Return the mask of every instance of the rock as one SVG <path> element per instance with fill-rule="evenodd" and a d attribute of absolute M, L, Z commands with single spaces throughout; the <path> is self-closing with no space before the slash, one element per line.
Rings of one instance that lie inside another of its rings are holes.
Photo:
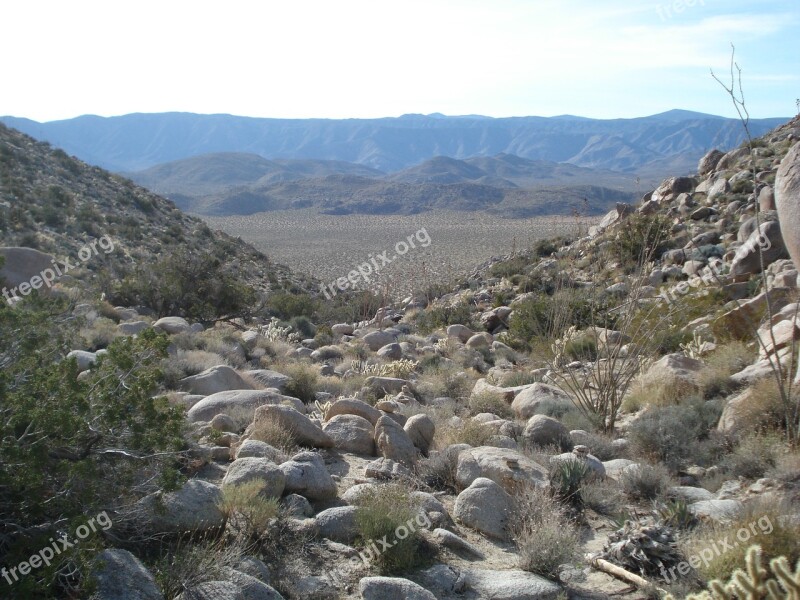
<path fill-rule="evenodd" d="M 334 447 L 342 451 L 371 456 L 375 455 L 374 426 L 370 421 L 360 416 L 352 414 L 338 414 L 323 424 L 323 430 L 333 441 Z"/>
<path fill-rule="evenodd" d="M 138 558 L 128 551 L 120 549 L 106 549 L 95 557 L 92 573 L 97 585 L 91 599 L 96 600 L 163 600 L 163 596 L 157 585 L 153 576 Z"/>
<path fill-rule="evenodd" d="M 239 572 L 247 574 L 265 583 L 269 584 L 271 580 L 270 571 L 266 564 L 259 559 L 252 556 L 245 556 L 236 563 L 235 568 Z"/>
<path fill-rule="evenodd" d="M 359 591 L 363 600 L 437 600 L 434 595 L 417 584 L 407 579 L 394 577 L 381 577 L 378 576 L 362 578 L 359 583 Z"/>
<path fill-rule="evenodd" d="M 740 501 L 731 499 L 723 500 L 715 499 L 717 500 L 703 500 L 689 505 L 689 511 L 699 518 L 704 520 L 708 520 L 721 523 L 728 522 L 737 516 L 743 510 L 744 506 Z"/>
<path fill-rule="evenodd" d="M 602 463 L 606 472 L 606 476 L 617 481 L 628 466 L 638 464 L 633 461 L 628 459 L 613 459 Z"/>
<path fill-rule="evenodd" d="M 382 347 L 395 341 L 395 335 L 386 331 L 373 331 L 363 336 L 363 341 L 373 352 L 377 352 Z"/>
<path fill-rule="evenodd" d="M 244 595 L 237 585 L 226 581 L 208 581 L 190 586 L 183 592 L 174 599 L 176 600 L 246 600 Z"/>
<path fill-rule="evenodd" d="M 470 348 L 475 350 L 482 349 L 488 349 L 493 341 L 491 335 L 485 332 L 475 334 L 468 339 L 465 345 Z"/>
<path fill-rule="evenodd" d="M 514 399 L 511 405 L 512 409 L 517 417 L 521 419 L 527 419 L 539 413 L 542 408 L 551 408 L 555 406 L 572 407 L 573 405 L 570 396 L 559 388 L 551 385 L 537 382 L 527 387 L 518 394 Z"/>
<path fill-rule="evenodd" d="M 275 388 L 282 391 L 291 379 L 291 377 L 272 370 L 264 369 L 254 369 L 254 370 L 245 371 L 248 376 L 255 380 L 266 388 Z"/>
<path fill-rule="evenodd" d="M 672 177 L 665 180 L 653 193 L 651 199 L 661 203 L 672 201 L 678 195 L 682 193 L 691 193 L 695 188 L 697 183 L 694 178 L 686 177 Z"/>
<path fill-rule="evenodd" d="M 153 323 L 153 328 L 164 332 L 168 334 L 178 334 L 187 332 L 191 330 L 191 326 L 183 317 L 164 317 Z"/>
<path fill-rule="evenodd" d="M 717 149 L 712 149 L 701 158 L 698 164 L 697 171 L 699 175 L 707 175 L 714 171 L 717 165 L 724 155 L 724 153 Z"/>
<path fill-rule="evenodd" d="M 336 542 L 347 544 L 351 544 L 358 536 L 358 530 L 355 516 L 358 509 L 354 506 L 341 506 L 327 509 L 319 513 L 315 518 L 317 529 L 320 537 L 329 539 Z"/>
<path fill-rule="evenodd" d="M 634 212 L 633 208 L 630 204 L 624 203 L 616 203 L 615 208 L 608 212 L 603 218 L 598 225 L 600 230 L 604 230 L 616 223 L 621 221 Z"/>
<path fill-rule="evenodd" d="M 355 415 L 363 418 L 367 420 L 374 426 L 382 415 L 380 411 L 366 403 L 360 400 L 348 398 L 344 398 L 338 400 L 331 405 L 325 415 L 326 422 L 339 415 Z"/>
<path fill-rule="evenodd" d="M 238 431 L 238 427 L 234 421 L 230 416 L 223 414 L 218 414 L 211 420 L 210 424 L 211 428 L 217 431 L 224 432 L 234 433 Z"/>
<path fill-rule="evenodd" d="M 782 160 L 776 175 L 774 190 L 775 202 L 779 219 L 782 226 L 783 236 L 787 250 L 796 267 L 800 267 L 800 142 L 796 142 Z"/>
<path fill-rule="evenodd" d="M 267 497 L 280 498 L 284 491 L 286 483 L 286 478 L 282 469 L 268 459 L 255 457 L 237 458 L 229 467 L 222 483 L 222 488 L 241 485 L 253 481 L 257 481 L 263 484 L 261 494 Z"/>
<path fill-rule="evenodd" d="M 760 409 L 754 407 L 753 388 L 748 388 L 728 398 L 724 407 L 717 426 L 718 431 L 727 434 L 733 434 L 751 430 L 754 424 L 758 424 Z M 767 364 L 769 371 L 768 375 L 773 376 L 772 368 L 767 361 L 763 361 Z"/>
<path fill-rule="evenodd" d="M 724 177 L 720 177 L 710 186 L 707 193 L 707 197 L 710 199 L 714 199 L 731 191 L 731 187 L 728 180 Z"/>
<path fill-rule="evenodd" d="M 674 353 L 666 355 L 651 365 L 641 379 L 643 384 L 647 385 L 652 382 L 656 384 L 666 382 L 683 385 L 692 388 L 698 388 L 699 384 L 699 374 L 703 367 L 703 362 L 686 356 L 682 353 Z"/>
<path fill-rule="evenodd" d="M 556 419 L 543 415 L 535 415 L 528 420 L 522 435 L 525 442 L 533 446 L 546 446 L 555 445 L 567 450 L 572 448 L 572 444 L 568 430 Z"/>
<path fill-rule="evenodd" d="M 426 457 L 435 435 L 435 425 L 432 419 L 426 414 L 418 414 L 409 418 L 403 428 L 416 448 Z"/>
<path fill-rule="evenodd" d="M 307 498 L 298 494 L 289 494 L 281 499 L 281 504 L 288 514 L 294 518 L 300 519 L 313 516 L 314 510 Z"/>
<path fill-rule="evenodd" d="M 225 526 L 225 517 L 218 507 L 222 497 L 220 488 L 212 483 L 197 479 L 191 479 L 177 491 L 165 493 L 161 491 L 155 492 L 141 499 L 137 504 L 137 512 L 141 515 L 144 529 L 151 533 L 164 533 L 202 531 L 219 528 Z"/>
<path fill-rule="evenodd" d="M 399 343 L 394 342 L 383 346 L 377 351 L 377 356 L 391 360 L 398 360 L 403 357 L 403 353 L 402 348 Z"/>
<path fill-rule="evenodd" d="M 737 303 L 736 307 L 725 313 L 714 322 L 714 330 L 741 340 L 751 340 L 756 333 L 758 326 L 767 310 L 768 300 L 773 312 L 779 311 L 788 304 L 790 296 L 787 290 L 775 288 L 760 293 L 752 299 Z"/>
<path fill-rule="evenodd" d="M 412 472 L 401 464 L 386 458 L 380 458 L 369 463 L 365 469 L 365 477 L 380 480 L 408 479 L 414 478 Z"/>
<path fill-rule="evenodd" d="M 689 505 L 698 502 L 711 500 L 715 499 L 714 494 L 703 488 L 687 486 L 676 486 L 668 489 L 667 493 L 670 497 L 684 500 Z"/>
<path fill-rule="evenodd" d="M 282 596 L 268 584 L 253 576 L 235 569 L 228 568 L 223 571 L 227 579 L 239 588 L 244 600 L 283 600 Z"/>
<path fill-rule="evenodd" d="M 727 152 L 720 160 L 717 165 L 717 170 L 727 170 L 735 167 L 739 161 L 750 154 L 750 150 L 749 147 L 739 147 Z"/>
<path fill-rule="evenodd" d="M 274 424 L 291 433 L 296 443 L 304 446 L 318 448 L 333 448 L 333 440 L 319 427 L 313 423 L 310 419 L 293 408 L 281 405 L 262 405 L 255 410 L 250 439 L 262 440 L 262 429 L 267 428 L 269 424 Z"/>
<path fill-rule="evenodd" d="M 399 424 L 388 416 L 383 416 L 376 422 L 374 433 L 374 437 L 377 449 L 382 456 L 399 462 L 405 466 L 410 468 L 416 463 L 417 451 L 409 436 Z"/>
<path fill-rule="evenodd" d="M 182 389 L 186 390 L 194 394 L 199 394 L 208 396 L 222 391 L 252 389 L 253 386 L 246 382 L 236 370 L 226 365 L 217 365 L 206 370 L 198 374 L 181 379 L 179 383 Z"/>
<path fill-rule="evenodd" d="M 573 452 L 565 453 L 551 457 L 550 461 L 552 465 L 559 463 L 570 462 L 584 462 L 589 469 L 598 477 L 605 477 L 606 474 L 604 465 L 599 459 L 587 452 L 583 453 L 574 452 L 581 448 L 587 448 L 584 446 L 576 446 Z"/>
<path fill-rule="evenodd" d="M 457 535 L 443 528 L 435 528 L 432 533 L 435 540 L 443 546 L 448 548 L 456 552 L 470 555 L 481 560 L 485 560 L 485 555 L 476 547 Z"/>
<path fill-rule="evenodd" d="M 758 195 L 759 211 L 767 211 L 776 210 L 776 206 L 773 187 L 769 185 L 765 185 L 759 191 Z"/>
<path fill-rule="evenodd" d="M 768 221 L 761 224 L 736 251 L 734 258 L 731 264 L 730 271 L 731 276 L 735 277 L 760 273 L 762 269 L 762 263 L 765 268 L 777 260 L 788 256 L 782 237 L 780 224 L 776 221 Z"/>
<path fill-rule="evenodd" d="M 284 396 L 269 390 L 230 390 L 213 394 L 194 404 L 187 414 L 188 422 L 209 421 L 218 414 L 228 414 L 241 430 L 252 422 L 257 408 L 265 405 L 286 403 L 303 408 L 302 402 L 289 396 Z"/>
<path fill-rule="evenodd" d="M 511 494 L 520 487 L 528 484 L 544 485 L 547 481 L 547 471 L 540 465 L 518 451 L 510 449 L 484 446 L 465 449 L 458 453 L 456 472 L 456 479 L 460 486 L 466 487 L 472 484 L 477 478 L 487 478 L 494 481 Z"/>
<path fill-rule="evenodd" d="M 454 338 L 459 339 L 462 343 L 466 343 L 467 341 L 474 333 L 472 330 L 465 326 L 460 324 L 454 324 L 448 326 L 446 331 L 448 338 Z"/>
<path fill-rule="evenodd" d="M 285 476 L 285 492 L 299 494 L 312 501 L 324 501 L 334 499 L 337 494 L 337 487 L 327 470 L 321 456 L 313 452 L 303 452 L 294 456 L 291 460 L 281 464 L 279 468 Z"/>
<path fill-rule="evenodd" d="M 481 477 L 474 480 L 470 486 L 460 493 L 456 499 L 454 507 L 454 517 L 463 524 L 490 537 L 505 541 L 510 539 L 510 534 L 507 528 L 508 521 L 514 509 L 514 503 L 512 498 L 500 485 L 489 479 Z"/>
<path fill-rule="evenodd" d="M 83 372 L 89 370 L 95 363 L 97 359 L 97 355 L 95 353 L 81 350 L 74 350 L 67 353 L 66 359 L 74 359 L 76 360 L 79 372 Z"/>
<path fill-rule="evenodd" d="M 480 598 L 490 598 L 494 600 L 554 600 L 559 597 L 562 592 L 561 587 L 555 583 L 529 572 L 520 570 L 489 570 L 469 569 L 465 571 L 467 587 L 475 591 Z"/>
<path fill-rule="evenodd" d="M 348 336 L 352 336 L 354 332 L 354 327 L 349 324 L 339 323 L 341 324 L 335 324 L 330 328 L 334 334 Z"/>
<path fill-rule="evenodd" d="M 259 458 L 265 458 L 276 464 L 283 462 L 284 458 L 283 452 L 264 442 L 252 439 L 246 439 L 237 448 L 235 454 L 235 459 L 252 457 Z"/>
<path fill-rule="evenodd" d="M 486 331 L 492 333 L 508 327 L 507 321 L 512 309 L 505 306 L 501 306 L 485 312 L 481 315 L 480 320 L 482 325 Z"/>
<path fill-rule="evenodd" d="M 338 590 L 334 587 L 330 572 L 323 576 L 311 575 L 297 578 L 288 583 L 290 590 L 291 598 L 306 600 L 337 600 L 341 597 Z"/>

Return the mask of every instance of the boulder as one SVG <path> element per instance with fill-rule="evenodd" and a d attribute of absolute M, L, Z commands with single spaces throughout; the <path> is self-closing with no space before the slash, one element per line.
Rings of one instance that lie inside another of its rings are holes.
<path fill-rule="evenodd" d="M 363 600 L 437 600 L 434 595 L 419 585 L 407 579 L 395 577 L 389 577 L 376 576 L 362 578 L 359 583 L 359 592 Z"/>
<path fill-rule="evenodd" d="M 379 458 L 366 465 L 365 470 L 365 477 L 380 480 L 413 479 L 413 474 L 409 469 L 391 459 L 383 458 Z"/>
<path fill-rule="evenodd" d="M 218 507 L 223 495 L 219 487 L 207 481 L 192 478 L 178 490 L 166 493 L 161 491 L 155 492 L 141 499 L 137 504 L 137 513 L 141 516 L 143 529 L 151 533 L 179 533 L 222 528 L 225 524 L 225 517 Z"/>
<path fill-rule="evenodd" d="M 376 393 L 389 394 L 395 394 L 401 392 L 404 386 L 408 386 L 409 382 L 406 380 L 397 378 L 387 377 L 370 376 L 365 381 L 365 386 Z"/>
<path fill-rule="evenodd" d="M 493 341 L 491 334 L 484 332 L 475 334 L 468 339 L 465 345 L 470 348 L 477 350 L 484 349 L 488 349 Z"/>
<path fill-rule="evenodd" d="M 266 583 L 254 576 L 235 569 L 228 568 L 224 570 L 226 579 L 238 587 L 243 596 L 244 600 L 283 600 L 283 597 L 273 588 Z"/>
<path fill-rule="evenodd" d="M 731 276 L 735 277 L 759 273 L 765 268 L 777 260 L 788 257 L 787 251 L 783 241 L 780 224 L 776 221 L 768 221 L 761 224 L 736 251 L 730 269 Z"/>
<path fill-rule="evenodd" d="M 175 600 L 247 600 L 238 586 L 231 582 L 227 581 L 206 581 L 189 587 L 179 595 L 175 597 Z"/>
<path fill-rule="evenodd" d="M 395 341 L 395 336 L 393 333 L 385 331 L 373 331 L 363 336 L 363 341 L 373 352 L 377 352 L 382 347 Z"/>
<path fill-rule="evenodd" d="M 168 334 L 178 334 L 187 332 L 191 330 L 191 326 L 183 317 L 164 317 L 153 323 L 153 328 L 164 332 Z"/>
<path fill-rule="evenodd" d="M 539 413 L 542 408 L 551 408 L 555 406 L 572 407 L 573 405 L 570 396 L 559 388 L 548 384 L 538 382 L 526 387 L 514 399 L 511 405 L 512 409 L 517 417 L 521 419 L 527 419 Z"/>
<path fill-rule="evenodd" d="M 454 324 L 448 326 L 446 332 L 448 337 L 451 338 L 459 339 L 462 343 L 466 343 L 467 341 L 474 333 L 472 330 L 465 326 L 460 324 Z"/>
<path fill-rule="evenodd" d="M 704 500 L 693 503 L 689 505 L 689 511 L 700 519 L 721 523 L 729 522 L 742 512 L 744 505 L 740 501 L 732 499 L 716 499 L 712 500 Z"/>
<path fill-rule="evenodd" d="M 494 600 L 554 600 L 562 596 L 562 588 L 557 584 L 532 573 L 518 569 L 508 570 L 497 570 L 465 569 L 466 585 L 477 593 L 479 598 L 490 598 Z"/>
<path fill-rule="evenodd" d="M 403 428 L 414 445 L 422 454 L 426 456 L 431 445 L 435 434 L 435 424 L 431 418 L 425 414 L 418 414 L 409 418 L 406 422 Z"/>
<path fill-rule="evenodd" d="M 181 379 L 179 383 L 181 388 L 194 394 L 198 394 L 208 396 L 219 392 L 233 390 L 242 390 L 253 389 L 252 385 L 245 381 L 237 371 L 229 366 L 225 365 L 217 365 L 206 370 L 198 374 Z"/>
<path fill-rule="evenodd" d="M 777 172 L 774 187 L 775 202 L 779 219 L 781 224 L 784 242 L 790 256 L 796 267 L 800 267 L 800 142 L 796 142 L 782 160 Z"/>
<path fill-rule="evenodd" d="M 267 497 L 280 498 L 285 490 L 286 478 L 281 468 L 267 458 L 251 457 L 243 457 L 235 460 L 230 465 L 222 483 L 222 488 L 241 485 L 253 481 L 257 481 L 263 485 L 261 494 Z"/>
<path fill-rule="evenodd" d="M 331 327 L 332 333 L 339 335 L 352 336 L 354 332 L 354 328 L 351 324 L 340 323 L 339 324 L 335 324 Z"/>
<path fill-rule="evenodd" d="M 402 348 L 399 343 L 394 342 L 383 346 L 377 351 L 377 356 L 391 360 L 400 360 L 403 356 L 403 352 Z"/>
<path fill-rule="evenodd" d="M 443 546 L 458 553 L 469 555 L 480 560 L 485 560 L 485 555 L 477 547 L 455 534 L 443 528 L 437 528 L 432 531 L 434 539 Z"/>
<path fill-rule="evenodd" d="M 767 211 L 776 210 L 776 208 L 773 188 L 769 185 L 765 185 L 759 191 L 758 195 L 759 211 Z"/>
<path fill-rule="evenodd" d="M 323 430 L 334 442 L 334 447 L 341 451 L 370 456 L 375 455 L 374 427 L 372 423 L 363 417 L 352 414 L 339 414 L 324 423 Z"/>
<path fill-rule="evenodd" d="M 606 474 L 604 465 L 598 458 L 588 453 L 588 449 L 584 446 L 576 446 L 573 452 L 565 453 L 551 457 L 550 461 L 551 465 L 567 462 L 583 462 L 590 470 L 593 474 L 599 477 L 605 477 Z M 575 452 L 581 449 L 585 449 L 585 452 Z"/>
<path fill-rule="evenodd" d="M 329 407 L 325 415 L 326 422 L 339 415 L 355 415 L 363 418 L 367 420 L 374 426 L 382 415 L 380 411 L 363 401 L 351 398 L 344 398 L 336 401 Z"/>
<path fill-rule="evenodd" d="M 572 443 L 568 430 L 556 419 L 543 415 L 534 415 L 528 421 L 522 435 L 525 442 L 533 446 L 546 446 L 555 445 L 567 450 L 571 449 Z"/>
<path fill-rule="evenodd" d="M 291 460 L 278 466 L 285 476 L 285 492 L 299 494 L 312 501 L 324 501 L 334 499 L 337 493 L 337 487 L 327 470 L 321 456 L 314 452 L 303 452 L 294 456 Z"/>
<path fill-rule="evenodd" d="M 385 458 L 394 460 L 410 468 L 416 463 L 417 451 L 413 443 L 403 428 L 394 420 L 387 416 L 382 416 L 375 425 L 374 436 L 375 441 L 378 452 Z"/>
<path fill-rule="evenodd" d="M 284 457 L 283 452 L 264 442 L 252 439 L 246 439 L 236 448 L 235 455 L 235 459 L 252 457 L 259 458 L 265 458 L 276 464 L 282 463 Z"/>
<path fill-rule="evenodd" d="M 643 375 L 641 380 L 644 385 L 651 383 L 661 383 L 666 382 L 683 385 L 692 388 L 697 388 L 699 385 L 699 374 L 703 367 L 702 361 L 685 356 L 683 353 L 675 353 L 666 355 L 651 365 L 649 369 Z"/>
<path fill-rule="evenodd" d="M 285 387 L 291 379 L 291 377 L 272 370 L 264 369 L 254 369 L 254 370 L 245 371 L 247 375 L 266 388 L 274 388 L 283 391 Z"/>
<path fill-rule="evenodd" d="M 19 297 L 28 295 L 32 289 L 37 289 L 45 293 L 49 288 L 41 275 L 45 270 L 49 269 L 55 278 L 56 274 L 54 267 L 54 257 L 32 248 L 22 247 L 0 247 L 0 257 L 4 257 L 4 263 L 0 270 L 0 286 L 8 286 L 9 294 Z M 12 294 L 13 288 L 18 288 L 23 287 Z M 49 277 L 49 273 L 45 273 L 45 277 Z"/>
<path fill-rule="evenodd" d="M 262 405 L 255 410 L 250 439 L 265 441 L 261 432 L 269 424 L 273 424 L 291 433 L 296 443 L 304 446 L 316 448 L 331 448 L 334 444 L 332 439 L 318 426 L 307 417 L 290 406 L 277 405 Z"/>
<path fill-rule="evenodd" d="M 700 160 L 697 167 L 697 171 L 699 175 L 708 175 L 716 169 L 717 165 L 724 155 L 724 153 L 717 149 L 712 149 L 703 156 Z"/>
<path fill-rule="evenodd" d="M 163 596 L 156 583 L 154 577 L 137 557 L 128 551 L 120 549 L 107 549 L 96 556 L 92 572 L 96 585 L 92 599 L 97 600 L 163 600 Z"/>
<path fill-rule="evenodd" d="M 97 355 L 95 353 L 81 350 L 73 350 L 68 353 L 66 357 L 68 359 L 74 359 L 76 360 L 79 372 L 83 372 L 89 370 L 95 363 L 97 359 Z"/>
<path fill-rule="evenodd" d="M 138 320 L 130 322 L 119 323 L 117 327 L 118 331 L 123 335 L 128 336 L 136 335 L 140 333 L 149 327 L 149 324 L 145 321 Z"/>
<path fill-rule="evenodd" d="M 713 500 L 715 495 L 703 488 L 687 486 L 676 486 L 668 489 L 667 493 L 670 497 L 680 499 L 686 502 L 687 505 L 702 501 Z"/>
<path fill-rule="evenodd" d="M 454 517 L 464 525 L 495 539 L 506 541 L 510 539 L 510 533 L 508 529 L 508 521 L 514 510 L 514 502 L 512 498 L 500 485 L 489 479 L 480 477 L 474 480 L 471 485 L 459 494 L 454 505 Z"/>
<path fill-rule="evenodd" d="M 356 515 L 358 508 L 354 506 L 342 506 L 327 509 L 316 515 L 315 522 L 319 536 L 337 542 L 345 544 L 351 544 L 358 537 L 358 530 L 356 522 Z"/>
<path fill-rule="evenodd" d="M 213 394 L 194 404 L 187 414 L 188 422 L 209 421 L 218 414 L 228 414 L 241 429 L 253 421 L 256 409 L 266 405 L 279 405 L 285 402 L 302 410 L 304 406 L 298 399 L 283 395 L 267 390 L 230 390 Z"/>
<path fill-rule="evenodd" d="M 489 478 L 511 493 L 523 486 L 532 484 L 545 485 L 548 479 L 547 470 L 520 452 L 512 449 L 484 446 L 462 450 L 458 453 L 456 473 L 456 480 L 460 486 L 466 487 L 472 484 L 477 478 Z"/>

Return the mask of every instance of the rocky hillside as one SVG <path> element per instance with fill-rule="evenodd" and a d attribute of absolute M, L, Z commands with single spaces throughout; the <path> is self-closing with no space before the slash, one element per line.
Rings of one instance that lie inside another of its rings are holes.
<path fill-rule="evenodd" d="M 787 591 L 800 583 L 800 406 L 792 389 L 800 303 L 795 260 L 800 234 L 795 216 L 800 198 L 800 122 L 799 117 L 743 148 L 704 155 L 694 176 L 669 178 L 634 205 L 621 204 L 577 239 L 547 240 L 531 250 L 484 264 L 452 288 L 426 290 L 355 322 L 257 320 L 207 327 L 175 316 L 155 319 L 128 306 L 107 307 L 104 317 L 82 308 L 87 327 L 110 332 L 108 348 L 69 345 L 70 357 L 45 368 L 62 368 L 63 394 L 84 384 L 99 406 L 143 406 L 141 411 L 99 411 L 96 424 L 66 448 L 47 439 L 49 462 L 34 463 L 62 484 L 42 486 L 42 504 L 59 506 L 16 516 L 7 539 L 35 553 L 34 531 L 55 531 L 52 521 L 83 523 L 90 506 L 110 518 L 79 557 L 35 582 L 52 597 L 75 597 L 91 586 L 97 599 L 121 598 L 134 589 L 144 598 L 424 599 L 693 598 L 713 580 L 726 584 L 737 568 L 746 569 L 725 593 L 746 585 Z M 135 344 L 150 344 L 149 361 L 158 361 L 158 376 L 145 372 L 134 381 L 125 371 L 107 398 L 96 391 Z M 104 486 L 119 491 L 73 507 L 67 503 L 90 471 L 74 466 L 69 479 L 58 469 L 92 460 L 105 475 Z M 1 463 L 28 461 L 26 421 L 15 414 L 18 434 L 5 436 Z M 11 410 L 28 414 L 24 378 L 8 377 Z M 0 466 L 0 501 L 31 482 L 6 477 Z M 0 326 L 35 309 L 24 303 L 0 310 Z M 100 426 L 113 416 L 127 424 L 141 413 L 130 431 Z M 120 485 L 120 462 L 133 465 L 133 485 Z M 138 380 L 155 387 L 163 402 L 136 392 Z M 6 360 L 11 375 L 31 367 Z M 12 596 L 28 580 L 8 583 Z M 52 392 L 53 411 L 65 404 Z"/>
<path fill-rule="evenodd" d="M 211 255 L 222 261 L 227 271 L 259 290 L 289 287 L 297 277 L 250 246 L 221 232 L 211 231 L 203 222 L 180 211 L 173 203 L 146 190 L 125 179 L 84 163 L 44 143 L 38 142 L 19 132 L 0 125 L 0 246 L 22 246 L 37 249 L 60 260 L 65 258 L 81 264 L 70 275 L 91 279 L 103 269 L 108 279 L 119 280 L 137 266 L 154 263 L 162 258 L 182 253 Z M 113 242 L 113 252 L 97 252 L 93 260 L 77 261 L 81 249 L 105 236 Z"/>

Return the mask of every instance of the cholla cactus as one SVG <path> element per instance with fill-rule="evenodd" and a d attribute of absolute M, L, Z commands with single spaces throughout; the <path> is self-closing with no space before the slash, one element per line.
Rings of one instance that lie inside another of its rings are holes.
<path fill-rule="evenodd" d="M 292 331 L 291 327 L 281 327 L 277 318 L 272 317 L 267 325 L 258 326 L 258 333 L 264 336 L 270 341 L 283 341 L 291 343 L 297 343 L 301 341 L 300 336 Z"/>
<path fill-rule="evenodd" d="M 568 328 L 563 335 L 550 346 L 554 356 L 553 363 L 557 366 L 561 366 L 567 362 L 565 352 L 567 345 L 576 335 L 578 330 L 576 326 L 574 325 Z"/>
<path fill-rule="evenodd" d="M 320 402 L 315 400 L 315 405 L 319 411 L 324 421 L 327 417 L 327 414 L 331 407 L 332 407 L 333 403 L 329 401 L 324 403 L 320 403 Z"/>
<path fill-rule="evenodd" d="M 725 583 L 715 579 L 709 583 L 708 590 L 697 594 L 688 596 L 686 600 L 728 600 L 733 597 L 742 600 L 800 600 L 800 559 L 792 572 L 788 559 L 783 556 L 775 558 L 770 561 L 770 570 L 775 577 L 769 577 L 769 573 L 762 566 L 762 551 L 760 546 L 754 545 L 748 548 L 745 561 L 746 570 L 738 569 L 734 572 L 729 582 Z M 667 595 L 663 600 L 675 600 L 673 596 Z"/>
<path fill-rule="evenodd" d="M 355 360 L 351 361 L 351 369 L 355 372 L 369 376 L 394 377 L 405 379 L 416 369 L 419 363 L 416 361 L 412 361 L 405 358 L 385 364 L 369 364 L 364 361 Z"/>
<path fill-rule="evenodd" d="M 703 340 L 701 336 L 698 335 L 697 331 L 693 331 L 693 338 L 689 343 L 679 345 L 685 356 L 694 359 L 698 359 L 706 352 L 707 342 Z"/>

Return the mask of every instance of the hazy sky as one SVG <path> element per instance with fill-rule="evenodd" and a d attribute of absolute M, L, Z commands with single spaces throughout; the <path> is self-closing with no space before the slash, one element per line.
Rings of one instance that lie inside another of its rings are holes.
<path fill-rule="evenodd" d="M 500 116 L 573 114 L 601 118 L 641 116 L 678 108 L 732 116 L 732 107 L 723 90 L 711 79 L 709 68 L 728 77 L 731 43 L 735 43 L 748 106 L 753 117 L 793 116 L 800 91 L 800 0 L 399 0 L 341 0 L 227 1 L 139 0 L 68 1 L 4 0 L 0 6 L 2 73 L 0 113 L 44 121 L 90 114 L 109 116 L 135 112 L 186 111 L 268 117 L 380 117 L 410 113 L 479 114 Z"/>

